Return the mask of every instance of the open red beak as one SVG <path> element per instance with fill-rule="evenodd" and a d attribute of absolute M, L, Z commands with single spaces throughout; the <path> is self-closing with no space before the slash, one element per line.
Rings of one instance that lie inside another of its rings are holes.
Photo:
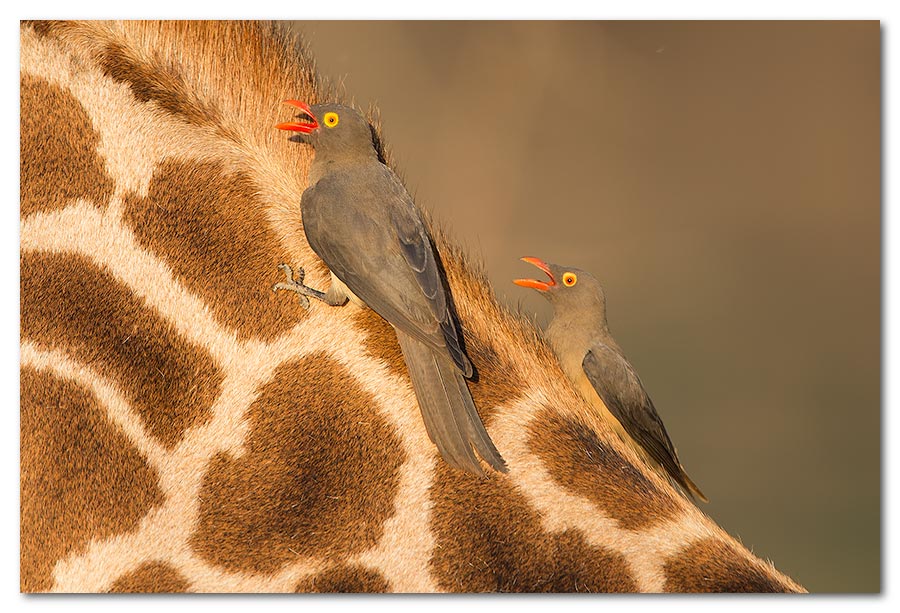
<path fill-rule="evenodd" d="M 277 129 L 301 132 L 307 135 L 319 127 L 318 123 L 308 104 L 295 100 L 286 100 L 285 103 L 298 108 L 311 118 L 311 122 L 294 121 L 281 123 L 276 126 Z"/>
<path fill-rule="evenodd" d="M 532 264 L 540 269 L 548 275 L 550 281 L 546 282 L 539 281 L 532 279 L 515 279 L 513 282 L 517 285 L 524 287 L 531 288 L 541 291 L 546 291 L 557 284 L 552 274 L 548 265 L 540 259 L 533 257 L 522 257 L 522 261 Z"/>

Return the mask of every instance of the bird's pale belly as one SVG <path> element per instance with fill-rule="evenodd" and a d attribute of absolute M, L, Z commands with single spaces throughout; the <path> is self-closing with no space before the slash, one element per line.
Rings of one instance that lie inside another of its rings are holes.
<path fill-rule="evenodd" d="M 333 286 L 343 292 L 351 302 L 360 307 L 364 308 L 368 308 L 366 304 L 358 297 L 353 293 L 351 289 L 332 273 L 331 274 L 331 282 Z"/>

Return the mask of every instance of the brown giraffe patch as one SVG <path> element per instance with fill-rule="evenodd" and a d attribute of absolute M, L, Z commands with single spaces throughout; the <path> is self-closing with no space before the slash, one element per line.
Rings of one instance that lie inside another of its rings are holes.
<path fill-rule="evenodd" d="M 642 473 L 601 440 L 596 433 L 583 425 L 544 409 L 529 426 L 529 446 L 536 455 L 541 458 L 552 478 L 565 488 L 590 500 L 605 513 L 620 523 L 623 528 L 634 530 L 646 529 L 649 525 L 671 519 L 679 508 L 671 495 L 659 489 Z"/>
<path fill-rule="evenodd" d="M 573 592 L 631 592 L 637 589 L 624 558 L 620 554 L 589 546 L 578 532 L 548 533 L 542 528 L 540 518 L 523 497 L 506 479 L 494 475 L 482 480 L 440 463 L 431 496 L 433 502 L 432 531 L 436 540 L 430 567 L 441 589 L 456 592 Z"/>
<path fill-rule="evenodd" d="M 149 433 L 170 449 L 180 440 L 186 428 L 204 423 L 210 417 L 210 406 L 217 394 L 223 378 L 206 351 L 185 341 L 171 326 L 111 275 L 82 256 L 26 252 L 21 257 L 21 330 L 23 339 L 33 341 L 42 346 L 62 349 L 75 360 L 96 370 L 115 383 L 141 418 Z"/>
<path fill-rule="evenodd" d="M 212 163 L 183 163 L 170 160 L 159 165 L 155 170 L 147 198 L 127 197 L 124 218 L 142 245 L 163 259 L 191 291 L 197 293 L 207 303 L 218 320 L 234 329 L 242 340 L 253 336 L 269 342 L 306 316 L 298 301 L 272 291 L 273 284 L 284 279 L 277 265 L 290 260 L 288 254 L 281 248 L 264 212 L 264 204 L 256 195 L 257 189 L 247 176 L 241 173 L 223 174 L 222 166 Z"/>
<path fill-rule="evenodd" d="M 557 558 L 554 592 L 573 592 L 634 593 L 638 589 L 624 555 L 589 545 L 577 530 L 567 530 L 554 536 Z"/>
<path fill-rule="evenodd" d="M 132 531 L 151 508 L 163 502 L 163 496 L 157 485 L 157 475 L 130 443 L 107 419 L 104 409 L 93 395 L 74 383 L 28 367 L 23 367 L 20 380 L 21 402 L 21 475 L 20 589 L 24 592 L 48 591 L 52 586 L 52 570 L 57 561 L 71 554 L 82 551 L 91 539 L 102 539 Z"/>
<path fill-rule="evenodd" d="M 19 24 L 23 27 L 31 27 L 39 38 L 50 37 L 55 37 L 58 29 L 63 28 L 76 22 L 62 20 L 22 20 Z"/>
<path fill-rule="evenodd" d="M 94 129 L 90 119 L 80 102 L 68 92 L 39 78 L 24 73 L 21 77 L 20 101 L 21 107 L 20 131 L 20 193 L 21 213 L 23 217 L 35 212 L 63 209 L 72 199 L 87 198 L 99 206 L 105 206 L 113 191 L 113 181 L 106 172 L 104 162 L 96 152 L 101 137 Z"/>
<path fill-rule="evenodd" d="M 676 553 L 665 563 L 664 570 L 666 578 L 664 590 L 670 592 L 763 593 L 791 591 L 773 578 L 749 563 L 746 557 L 730 544 L 714 538 L 706 538 Z"/>
<path fill-rule="evenodd" d="M 501 404 L 512 402 L 527 385 L 517 375 L 517 369 L 511 364 L 504 362 L 489 341 L 467 333 L 465 346 L 467 354 L 475 367 L 477 375 L 473 380 L 466 380 L 479 414 L 486 420 L 493 413 L 493 409 Z M 364 345 L 367 354 L 385 364 L 393 374 L 408 379 L 408 371 L 393 328 L 385 320 L 370 309 L 361 309 L 355 316 L 355 323 L 363 329 L 367 335 Z"/>
<path fill-rule="evenodd" d="M 379 361 L 387 366 L 391 373 L 402 378 L 409 379 L 408 371 L 393 327 L 383 318 L 368 307 L 357 311 L 354 315 L 355 324 L 362 328 L 366 335 L 363 347 L 367 355 Z"/>
<path fill-rule="evenodd" d="M 248 452 L 238 460 L 222 454 L 212 460 L 202 485 L 199 524 L 190 545 L 206 560 L 231 570 L 268 574 L 300 557 L 338 558 L 373 547 L 381 535 L 384 521 L 393 514 L 399 479 L 398 470 L 405 457 L 400 441 L 377 411 L 374 400 L 339 363 L 319 353 L 281 366 L 248 410 L 250 429 L 245 446 Z"/>
<path fill-rule="evenodd" d="M 221 121 L 220 112 L 215 108 L 200 101 L 182 75 L 173 64 L 165 65 L 145 61 L 138 57 L 125 45 L 116 41 L 110 41 L 98 51 L 96 58 L 100 67 L 107 76 L 118 82 L 128 85 L 136 99 L 142 102 L 154 102 L 164 111 L 180 118 L 190 124 L 202 126 L 213 126 Z"/>
<path fill-rule="evenodd" d="M 306 593 L 384 593 L 389 591 L 389 583 L 378 571 L 358 565 L 347 564 L 334 567 L 324 572 L 306 579 L 299 584 L 295 591 Z"/>
<path fill-rule="evenodd" d="M 135 570 L 118 578 L 111 587 L 109 591 L 113 593 L 180 593 L 188 591 L 189 583 L 177 569 L 163 562 L 146 562 Z"/>
<path fill-rule="evenodd" d="M 473 334 L 465 334 L 467 352 L 475 368 L 477 376 L 468 382 L 475 404 L 484 420 L 488 419 L 499 405 L 513 402 L 528 386 L 518 375 L 518 369 L 512 364 L 505 361 L 495 349 L 494 345 L 495 339 L 491 338 L 487 339 Z"/>

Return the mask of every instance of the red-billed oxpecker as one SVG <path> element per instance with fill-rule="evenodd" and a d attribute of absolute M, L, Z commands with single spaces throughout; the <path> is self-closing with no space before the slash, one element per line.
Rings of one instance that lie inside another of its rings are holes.
<path fill-rule="evenodd" d="M 413 200 L 397 176 L 380 161 L 373 140 L 373 130 L 363 115 L 354 109 L 336 104 L 309 105 L 298 101 L 286 101 L 304 114 L 296 121 L 278 124 L 279 129 L 299 132 L 315 150 L 308 186 L 301 198 L 302 222 L 310 246 L 331 270 L 331 285 L 325 293 L 303 285 L 303 268 L 294 273 L 285 263 L 280 266 L 288 279 L 274 288 L 297 291 L 305 308 L 309 308 L 308 295 L 336 307 L 349 301 L 371 308 L 394 327 L 428 434 L 448 464 L 482 477 L 485 473 L 472 448 L 494 469 L 506 473 L 506 465 L 483 426 L 463 377 L 473 377 L 473 368 L 462 344 L 459 326 L 451 306 L 451 298 L 431 240 Z"/>
<path fill-rule="evenodd" d="M 516 285 L 534 289 L 549 300 L 553 308 L 553 316 L 544 333 L 563 370 L 581 394 L 624 441 L 637 451 L 645 461 L 662 475 L 670 478 L 689 494 L 708 502 L 705 496 L 687 475 L 678 459 L 675 448 L 657 412 L 638 375 L 610 333 L 607 322 L 605 293 L 597 279 L 585 271 L 546 263 L 537 258 L 525 257 L 523 261 L 533 264 L 547 274 L 549 280 L 519 279 L 513 281 Z"/>

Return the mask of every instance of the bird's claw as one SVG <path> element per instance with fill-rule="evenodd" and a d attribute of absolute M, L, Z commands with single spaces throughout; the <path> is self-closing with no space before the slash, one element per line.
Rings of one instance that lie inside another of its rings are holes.
<path fill-rule="evenodd" d="M 288 282 L 291 283 L 303 284 L 305 277 L 305 271 L 303 267 L 299 267 L 295 272 L 286 262 L 278 265 L 279 270 L 283 271 Z"/>
<path fill-rule="evenodd" d="M 307 310 L 311 307 L 308 296 L 303 291 L 304 287 L 303 282 L 305 275 L 304 269 L 300 266 L 295 272 L 288 264 L 282 263 L 277 266 L 285 275 L 286 281 L 281 282 L 274 284 L 272 288 L 273 292 L 277 292 L 279 289 L 291 291 L 295 292 L 299 299 L 301 307 Z"/>

